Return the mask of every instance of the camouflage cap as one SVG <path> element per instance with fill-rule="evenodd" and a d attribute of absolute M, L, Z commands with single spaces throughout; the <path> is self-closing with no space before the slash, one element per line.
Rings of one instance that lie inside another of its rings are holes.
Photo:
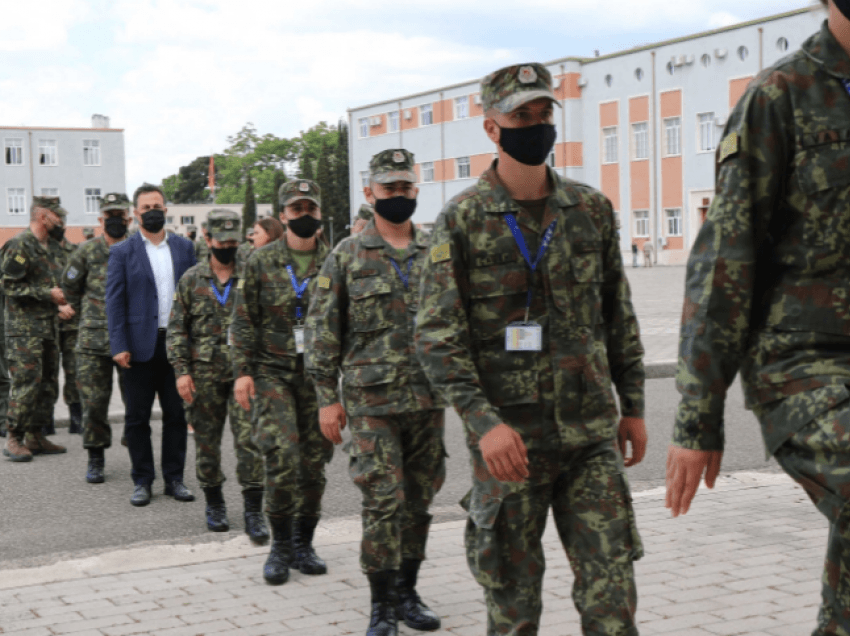
<path fill-rule="evenodd" d="M 488 75 L 481 80 L 481 95 L 484 112 L 492 108 L 502 113 L 509 113 L 521 105 L 533 100 L 541 98 L 547 98 L 560 105 L 552 89 L 552 77 L 550 73 L 541 63 L 530 63 L 510 66 L 500 69 Z"/>
<path fill-rule="evenodd" d="M 397 181 L 418 182 L 414 168 L 415 163 L 413 154 L 404 149 L 389 149 L 378 153 L 371 158 L 369 166 L 371 181 L 378 183 L 392 183 Z"/>
<path fill-rule="evenodd" d="M 126 195 L 122 193 L 109 193 L 100 198 L 100 211 L 102 212 L 113 209 L 128 210 L 132 207 L 132 203 Z"/>
<path fill-rule="evenodd" d="M 94 238 L 94 229 L 92 228 L 83 228 L 82 232 L 85 239 L 89 240 L 90 239 Z"/>
<path fill-rule="evenodd" d="M 360 206 L 357 214 L 356 219 L 362 219 L 366 221 L 370 221 L 374 216 L 374 211 L 372 207 L 368 204 L 364 204 Z"/>
<path fill-rule="evenodd" d="M 237 212 L 220 208 L 211 210 L 207 218 L 207 227 L 210 234 L 210 238 L 223 242 L 232 240 L 239 241 L 241 238 L 241 221 L 240 216 Z"/>
<path fill-rule="evenodd" d="M 53 212 L 64 219 L 68 213 L 60 204 L 60 197 L 56 196 L 33 196 L 33 204 L 35 207 L 47 209 Z"/>
<path fill-rule="evenodd" d="M 321 191 L 319 186 L 314 181 L 305 179 L 299 179 L 284 183 L 279 190 L 279 201 L 281 208 L 300 200 L 306 200 L 314 202 L 317 206 L 321 207 Z"/>

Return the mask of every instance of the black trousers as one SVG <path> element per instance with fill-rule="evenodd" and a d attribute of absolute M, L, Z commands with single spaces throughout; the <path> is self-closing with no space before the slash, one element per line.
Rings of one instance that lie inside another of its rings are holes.
<path fill-rule="evenodd" d="M 177 390 L 174 371 L 167 359 L 165 345 L 165 330 L 159 330 L 153 358 L 146 362 L 130 361 L 130 368 L 125 370 L 125 433 L 132 465 L 132 477 L 134 484 L 150 486 L 156 477 L 151 439 L 150 417 L 154 399 L 158 395 L 162 412 L 162 433 L 161 466 L 163 478 L 166 483 L 183 480 L 187 443 L 187 427 L 182 401 Z"/>

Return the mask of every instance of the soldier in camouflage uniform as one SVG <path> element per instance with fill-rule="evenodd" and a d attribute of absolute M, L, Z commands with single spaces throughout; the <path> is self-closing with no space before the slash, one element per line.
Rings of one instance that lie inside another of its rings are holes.
<path fill-rule="evenodd" d="M 94 238 L 94 229 L 92 228 L 84 228 L 83 231 L 84 240 L 90 240 Z"/>
<path fill-rule="evenodd" d="M 367 204 L 362 204 L 359 209 L 351 228 L 351 235 L 356 235 L 362 232 L 366 226 L 374 217 L 374 211 L 371 205 Z"/>
<path fill-rule="evenodd" d="M 229 415 L 237 462 L 237 477 L 243 491 L 245 531 L 254 542 L 263 543 L 269 539 L 269 533 L 262 516 L 263 474 L 262 455 L 252 440 L 250 416 L 235 401 L 233 394 L 233 367 L 227 338 L 233 314 L 234 296 L 233 291 L 239 280 L 235 259 L 240 232 L 240 218 L 237 213 L 224 209 L 213 209 L 208 216 L 211 257 L 186 271 L 179 281 L 170 317 L 166 344 L 168 358 L 175 370 L 178 391 L 186 404 L 185 409 L 189 424 L 193 427 L 196 450 L 196 473 L 206 497 L 206 520 L 209 531 L 225 532 L 230 529 L 221 487 L 226 478 L 221 469 L 221 445 L 225 421 Z"/>
<path fill-rule="evenodd" d="M 194 240 L 194 249 L 197 263 L 203 263 L 209 258 L 209 248 L 207 244 L 207 240 L 209 236 L 208 229 L 208 225 L 205 220 L 201 225 L 202 236 Z"/>
<path fill-rule="evenodd" d="M 11 381 L 7 419 L 8 432 L 4 454 L 10 461 L 32 461 L 32 454 L 48 454 L 65 453 L 66 449 L 47 440 L 42 431 L 44 425 L 50 423 L 57 396 L 54 380 L 58 373 L 59 357 L 57 342 L 57 314 L 67 320 L 74 316 L 74 310 L 67 303 L 62 290 L 55 284 L 62 273 L 51 254 L 49 244 L 51 233 L 64 226 L 65 210 L 60 206 L 59 197 L 33 197 L 30 227 L 14 237 L 4 246 L 2 265 L 2 286 L 6 298 L 5 317 L 7 356 Z"/>
<path fill-rule="evenodd" d="M 76 371 L 76 360 L 75 349 L 77 341 L 79 325 L 79 312 L 75 306 L 75 314 L 71 319 L 66 321 L 60 320 L 58 329 L 61 363 L 64 373 L 63 400 L 68 407 L 70 419 L 69 428 L 69 434 L 82 434 L 82 409 Z M 65 267 L 76 250 L 78 246 L 62 236 L 61 240 L 51 242 L 51 246 L 54 250 L 55 256 L 61 268 Z"/>
<path fill-rule="evenodd" d="M 5 323 L 4 319 L 5 309 L 5 297 L 0 288 L 0 437 L 6 437 L 6 416 L 8 408 L 9 394 L 11 383 L 8 371 L 8 365 L 6 356 L 5 337 Z M 2 251 L 0 251 L 0 262 L 2 259 Z"/>
<path fill-rule="evenodd" d="M 400 149 L 380 152 L 370 161 L 370 185 L 364 188 L 367 199 L 375 202 L 377 215 L 360 234 L 342 242 L 323 265 L 307 322 L 305 365 L 316 386 L 323 434 L 336 444 L 341 442 L 340 430 L 350 417 L 352 437 L 350 475 L 363 494 L 361 566 L 372 587 L 372 615 L 368 636 L 396 633 L 396 611 L 409 627 L 429 631 L 440 629 L 440 619 L 419 599 L 415 587 L 426 544 L 431 517 L 427 509 L 445 479 L 444 414 L 443 403 L 434 395 L 415 355 L 413 332 L 422 268 L 427 252 L 427 238 L 409 221 L 415 209 L 417 193 L 413 154 Z M 339 373 L 343 375 L 344 410 L 338 394 Z"/>
<path fill-rule="evenodd" d="M 686 513 L 704 472 L 706 485 L 712 488 L 720 469 L 724 443 L 724 406 L 727 389 L 740 369 L 746 402 L 760 420 L 766 450 L 804 489 L 830 525 L 822 587 L 822 603 L 814 636 L 850 636 L 850 393 L 850 362 L 845 354 L 850 344 L 850 263 L 846 257 L 850 246 L 850 172 L 850 1 L 829 2 L 829 20 L 795 52 L 760 74 L 750 85 L 730 117 L 717 154 L 717 192 L 691 252 L 687 273 L 676 387 L 682 395 L 668 456 L 667 505 L 675 516 Z"/>
<path fill-rule="evenodd" d="M 598 190 L 561 177 L 545 164 L 555 139 L 551 74 L 540 63 L 504 67 L 481 80 L 485 132 L 498 148 L 498 158 L 475 185 L 451 199 L 437 219 L 432 235 L 430 254 L 423 271 L 416 334 L 418 355 L 432 384 L 457 411 L 464 422 L 473 470 L 473 487 L 462 503 L 469 512 L 465 538 L 469 568 L 484 590 L 488 616 L 487 635 L 531 636 L 538 633 L 544 564 L 541 540 L 550 506 L 576 581 L 572 595 L 586 635 L 636 635 L 636 594 L 632 562 L 643 554 L 623 465 L 629 441 L 633 449 L 624 465 L 639 463 L 645 451 L 643 350 L 622 262 L 620 241 L 611 204 Z M 616 384 L 622 419 L 619 415 L 611 382 Z"/>
<path fill-rule="evenodd" d="M 241 274 L 248 259 L 254 248 L 253 243 L 254 228 L 249 228 L 246 232 L 246 240 L 238 247 L 236 255 L 236 270 L 238 274 Z"/>
<path fill-rule="evenodd" d="M 321 510 L 321 500 L 326 485 L 325 464 L 331 460 L 334 446 L 321 435 L 315 390 L 304 370 L 304 322 L 310 298 L 315 290 L 317 272 L 330 250 L 314 235 L 321 224 L 320 188 L 310 180 L 293 180 L 280 187 L 281 220 L 290 226 L 285 238 L 255 250 L 249 257 L 237 290 L 235 317 L 232 325 L 236 399 L 248 411 L 253 400 L 252 425 L 256 442 L 264 455 L 266 510 L 272 527 L 273 541 L 264 569 L 264 577 L 270 584 L 282 584 L 288 580 L 290 564 L 305 574 L 325 574 L 326 564 L 316 556 L 311 543 Z"/>
<path fill-rule="evenodd" d="M 105 299 L 107 267 L 110 247 L 126 239 L 131 203 L 124 193 L 108 193 L 100 201 L 100 220 L 102 235 L 81 245 L 71 257 L 62 273 L 62 288 L 68 302 L 80 316 L 79 334 L 76 344 L 76 355 L 78 386 L 83 407 L 83 445 L 88 454 L 86 480 L 90 483 L 104 483 L 105 451 L 112 443 L 112 433 L 108 413 L 113 387 L 113 368 L 117 373 L 123 400 L 123 370 L 113 361 L 110 348 Z"/>

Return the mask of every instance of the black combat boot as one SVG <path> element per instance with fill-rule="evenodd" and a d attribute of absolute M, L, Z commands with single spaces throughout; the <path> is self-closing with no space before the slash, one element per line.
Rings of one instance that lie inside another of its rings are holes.
<path fill-rule="evenodd" d="M 80 403 L 69 404 L 69 414 L 70 418 L 69 429 L 69 434 L 82 434 L 82 408 Z"/>
<path fill-rule="evenodd" d="M 87 483 L 103 483 L 105 480 L 104 471 L 105 465 L 104 452 L 104 448 L 92 448 L 88 449 L 89 458 L 86 479 Z"/>
<path fill-rule="evenodd" d="M 371 615 L 369 627 L 366 636 L 397 636 L 398 632 L 397 621 L 395 610 L 396 599 L 395 594 L 395 587 L 396 571 L 387 570 L 368 574 L 371 592 Z"/>
<path fill-rule="evenodd" d="M 291 556 L 291 539 L 292 517 L 283 515 L 269 515 L 273 538 L 270 553 L 264 565 L 263 574 L 264 578 L 269 584 L 278 585 L 285 584 L 289 577 L 289 564 Z"/>
<path fill-rule="evenodd" d="M 319 575 L 328 573 L 326 563 L 318 557 L 312 545 L 315 530 L 319 520 L 318 517 L 301 517 L 294 518 L 293 529 L 293 552 L 291 566 L 304 574 L 313 575 Z"/>
<path fill-rule="evenodd" d="M 205 514 L 207 527 L 210 531 L 217 532 L 227 532 L 229 529 L 229 522 L 227 517 L 225 504 L 222 492 L 221 485 L 213 487 L 203 488 L 206 502 Z"/>
<path fill-rule="evenodd" d="M 42 435 L 46 436 L 49 435 L 53 435 L 56 433 L 55 428 L 55 419 L 53 415 L 52 415 L 49 423 L 47 423 L 42 426 Z"/>
<path fill-rule="evenodd" d="M 269 531 L 262 510 L 263 489 L 248 489 L 243 491 L 244 511 L 245 532 L 253 543 L 260 545 L 264 545 L 269 539 Z"/>
<path fill-rule="evenodd" d="M 396 590 L 397 596 L 396 615 L 398 619 L 402 619 L 407 626 L 413 629 L 421 631 L 435 631 L 441 627 L 441 619 L 426 605 L 422 601 L 415 589 L 421 561 L 413 559 L 402 559 Z"/>

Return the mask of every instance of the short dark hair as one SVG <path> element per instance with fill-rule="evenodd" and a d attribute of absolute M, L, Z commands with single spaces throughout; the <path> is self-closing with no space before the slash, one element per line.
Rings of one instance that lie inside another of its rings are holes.
<path fill-rule="evenodd" d="M 144 183 L 134 191 L 133 200 L 134 208 L 138 208 L 138 199 L 140 195 L 152 192 L 158 192 L 161 196 L 165 205 L 166 199 L 163 189 L 159 186 L 148 183 Z"/>

